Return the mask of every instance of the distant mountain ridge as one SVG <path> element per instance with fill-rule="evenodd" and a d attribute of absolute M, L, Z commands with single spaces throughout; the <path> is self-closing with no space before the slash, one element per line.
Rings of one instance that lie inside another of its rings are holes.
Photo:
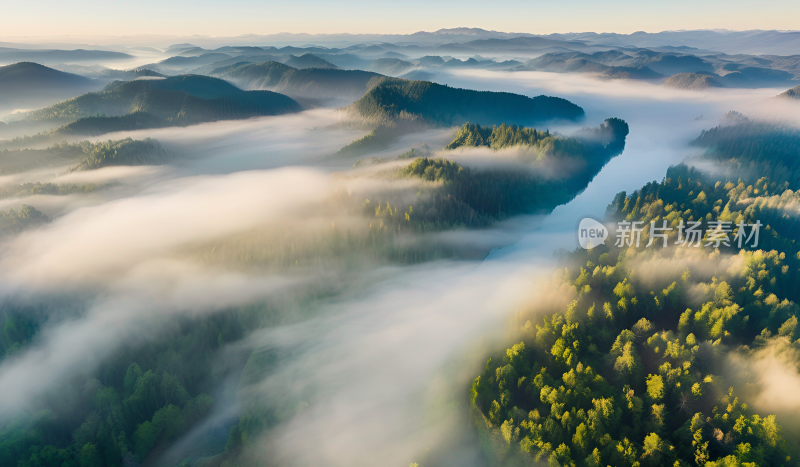
<path fill-rule="evenodd" d="M 561 73 L 589 73 L 608 78 L 639 79 L 663 79 L 676 75 L 683 75 L 670 81 L 669 85 L 681 86 L 690 74 L 710 75 L 713 79 L 707 85 L 748 88 L 779 85 L 783 83 L 790 83 L 795 77 L 800 76 L 800 55 L 795 61 L 790 57 L 768 59 L 742 56 L 737 63 L 728 58 L 711 55 L 700 56 L 675 52 L 664 52 L 647 49 L 622 50 L 615 49 L 600 52 L 588 53 L 576 51 L 544 54 L 512 69 L 512 71 L 541 71 Z M 705 79 L 698 76 L 694 80 L 699 82 Z"/>
<path fill-rule="evenodd" d="M 296 44 L 325 43 L 347 44 L 393 42 L 401 41 L 413 46 L 439 45 L 449 43 L 463 43 L 481 39 L 543 38 L 555 42 L 577 42 L 593 47 L 615 48 L 620 47 L 680 47 L 718 51 L 731 54 L 740 53 L 754 54 L 791 55 L 800 50 L 800 31 L 754 30 L 736 31 L 704 30 L 666 31 L 650 33 L 641 31 L 630 34 L 589 32 L 538 34 L 526 32 L 507 32 L 465 27 L 416 32 L 412 34 L 355 34 L 345 33 L 329 34 L 283 33 L 264 35 L 251 34 L 231 37 L 190 37 L 192 44 L 205 47 L 233 43 L 244 45 L 255 45 L 269 43 Z M 176 37 L 176 41 L 189 39 Z"/>

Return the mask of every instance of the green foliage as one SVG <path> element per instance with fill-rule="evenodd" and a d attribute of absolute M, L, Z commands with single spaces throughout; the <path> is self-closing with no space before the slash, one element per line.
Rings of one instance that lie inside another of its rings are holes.
<path fill-rule="evenodd" d="M 44 214 L 33 207 L 23 204 L 21 209 L 17 211 L 12 208 L 7 211 L 0 211 L 0 236 L 18 233 L 25 229 L 42 225 L 48 222 L 49 218 Z"/>
<path fill-rule="evenodd" d="M 19 197 L 25 197 L 35 195 L 65 195 L 79 193 L 87 193 L 92 192 L 98 187 L 93 184 L 80 185 L 72 184 L 65 184 L 43 183 L 37 182 L 35 183 L 27 182 L 17 185 L 7 185 L 0 188 L 0 198 Z"/>
<path fill-rule="evenodd" d="M 573 266 L 552 286 L 576 297 L 571 303 L 522 326 L 523 343 L 509 348 L 504 357 L 492 358 L 470 389 L 472 403 L 520 456 L 546 455 L 550 462 L 562 465 L 636 465 L 647 466 L 704 464 L 709 465 L 780 465 L 795 455 L 784 441 L 776 417 L 755 415 L 730 389 L 721 386 L 708 352 L 709 347 L 745 345 L 742 351 L 767 345 L 769 340 L 794 336 L 799 309 L 794 303 L 774 297 L 779 291 L 776 275 L 794 282 L 798 276 L 786 277 L 791 268 L 784 268 L 788 257 L 775 251 L 741 251 L 739 269 L 722 268 L 713 279 L 698 280 L 686 272 L 659 280 L 668 285 L 654 288 L 652 282 L 636 280 L 631 268 L 642 263 L 631 248 L 620 249 L 603 245 L 590 251 L 579 250 L 572 254 Z M 638 206 L 636 219 L 646 218 L 655 199 L 638 192 L 635 197 L 615 200 L 619 206 Z M 651 250 L 650 262 L 675 255 L 675 249 Z M 665 180 L 659 199 L 670 193 Z M 700 296 L 704 302 L 685 311 Z M 714 255 L 713 251 L 696 250 L 698 255 Z M 597 313 L 599 302 L 609 311 Z M 611 215 L 621 216 L 612 206 Z M 531 415 L 519 419 L 519 413 Z"/>
<path fill-rule="evenodd" d="M 602 142 L 597 137 L 590 143 L 567 138 L 568 143 L 557 145 L 568 152 L 558 152 L 559 156 L 574 158 L 582 163 L 581 169 L 562 178 L 544 177 L 534 169 L 471 169 L 444 158 L 431 159 L 426 157 L 416 159 L 399 171 L 399 176 L 416 178 L 430 183 L 421 187 L 414 204 L 408 205 L 406 199 L 367 199 L 363 206 L 364 215 L 375 218 L 374 228 L 392 231 L 431 231 L 458 228 L 483 228 L 496 221 L 516 215 L 547 212 L 571 199 L 584 188 L 605 163 L 621 151 L 627 132 L 627 125 L 622 122 L 615 131 L 609 132 L 610 123 L 596 130 L 582 130 L 586 132 L 600 132 L 615 140 Z M 471 135 L 490 134 L 481 126 L 466 124 L 460 133 L 462 142 L 476 140 Z M 525 129 L 526 134 L 546 135 L 546 133 Z M 517 127 L 503 126 L 504 131 L 518 131 Z M 561 141 L 561 137 L 546 136 L 543 138 Z"/>
<path fill-rule="evenodd" d="M 683 165 L 671 168 L 662 183 L 653 182 L 630 194 L 619 193 L 607 210 L 608 221 L 642 221 L 646 239 L 651 221 L 674 228 L 667 238 L 672 248 L 616 246 L 613 238 L 592 250 L 579 250 L 565 256 L 569 265 L 552 286 L 575 300 L 523 325 L 526 364 L 516 363 L 521 388 L 505 394 L 500 369 L 511 363 L 495 357 L 472 385 L 473 407 L 481 412 L 494 411 L 488 422 L 507 419 L 520 411 L 536 415 L 520 423 L 518 455 L 555 455 L 553 446 L 570 446 L 570 458 L 557 461 L 589 465 L 699 465 L 714 466 L 789 465 L 797 458 L 796 443 L 786 443 L 776 415 L 757 415 L 722 380 L 717 362 L 722 353 L 736 348 L 743 358 L 768 345 L 800 348 L 797 331 L 800 272 L 800 237 L 796 215 L 786 215 L 800 203 L 787 171 L 779 184 L 762 175 L 797 162 L 787 138 L 769 139 L 775 128 L 740 119 L 731 127 L 722 127 L 701 135 L 701 144 L 714 144 L 707 154 L 724 154 L 730 167 L 749 167 L 755 178 L 752 183 L 704 174 Z M 675 246 L 679 224 L 696 220 L 732 222 L 763 223 L 758 246 L 721 245 L 719 251 Z M 703 269 L 692 266 L 681 273 L 661 269 L 656 280 L 643 280 L 635 272 L 660 269 L 661 265 L 688 260 L 687 264 L 704 264 Z"/>
<path fill-rule="evenodd" d="M 456 181 L 460 176 L 469 176 L 469 169 L 465 168 L 454 162 L 446 159 L 438 159 L 418 158 L 402 170 L 402 174 L 406 176 L 415 176 L 427 181 L 448 183 Z"/>
<path fill-rule="evenodd" d="M 95 143 L 85 159 L 80 163 L 69 170 L 73 171 L 92 170 L 104 167 L 116 166 L 155 165 L 165 163 L 169 158 L 169 154 L 162 147 L 157 140 L 147 138 L 143 140 L 134 140 L 127 138 L 123 140 L 102 142 Z"/>
<path fill-rule="evenodd" d="M 77 388 L 65 387 L 56 412 L 44 410 L 32 416 L 21 416 L 0 430 L 0 465 L 78 467 L 85 466 L 122 467 L 125 458 L 132 456 L 142 462 L 154 450 L 171 442 L 201 421 L 211 408 L 214 400 L 197 389 L 208 385 L 203 381 L 204 367 L 220 333 L 232 336 L 229 325 L 217 326 L 213 320 L 195 327 L 181 336 L 173 336 L 165 343 L 140 351 L 137 355 L 123 354 L 105 365 L 99 372 L 103 381 L 76 379 Z M 38 326 L 21 318 L 26 310 L 17 310 L 6 304 L 4 332 L 0 334 L 0 348 L 6 350 L 9 342 L 30 340 L 35 334 Z M 139 358 L 148 363 L 145 372 L 138 363 L 122 364 L 127 358 Z"/>

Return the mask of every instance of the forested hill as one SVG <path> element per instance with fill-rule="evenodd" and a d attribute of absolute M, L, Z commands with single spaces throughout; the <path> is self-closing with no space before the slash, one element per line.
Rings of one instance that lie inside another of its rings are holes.
<path fill-rule="evenodd" d="M 244 89 L 265 89 L 289 95 L 318 96 L 341 96 L 360 97 L 369 89 L 371 81 L 378 79 L 382 76 L 372 72 L 357 70 L 344 70 L 332 68 L 309 68 L 299 69 L 274 61 L 253 64 L 236 64 L 214 70 L 211 75 L 233 82 Z"/>
<path fill-rule="evenodd" d="M 714 163 L 714 171 L 720 171 L 728 178 L 734 180 L 741 178 L 746 181 L 753 182 L 763 176 L 769 177 L 772 181 L 780 183 L 789 182 L 789 187 L 796 190 L 800 185 L 800 129 L 777 122 L 760 121 L 747 118 L 735 112 L 729 112 L 722 125 L 704 131 L 691 145 L 706 149 L 701 157 L 689 160 L 693 163 Z"/>
<path fill-rule="evenodd" d="M 138 114 L 139 127 L 167 126 L 182 125 L 209 121 L 235 119 L 298 112 L 302 108 L 297 102 L 287 96 L 269 91 L 244 91 L 221 79 L 196 75 L 183 75 L 161 79 L 149 79 L 124 82 L 116 81 L 111 83 L 101 92 L 87 94 L 26 114 L 29 120 L 39 121 L 44 120 L 67 121 L 90 117 L 94 118 L 81 131 L 85 134 L 95 134 L 129 128 L 132 118 L 119 118 Z M 116 117 L 116 120 L 103 120 Z"/>
<path fill-rule="evenodd" d="M 39 105 L 46 105 L 57 100 L 72 97 L 100 87 L 92 80 L 78 75 L 62 72 L 33 62 L 22 62 L 0 67 L 0 107 L 20 105 L 25 106 L 35 103 Z"/>
<path fill-rule="evenodd" d="M 595 135 L 594 142 L 588 144 L 577 138 L 556 137 L 537 130 L 503 126 L 493 129 L 496 137 L 505 132 L 532 135 L 529 140 L 540 137 L 538 141 L 559 141 L 563 150 L 557 156 L 573 158 L 572 170 L 566 170 L 557 177 L 551 173 L 543 174 L 537 165 L 503 166 L 476 168 L 465 166 L 448 159 L 418 158 L 400 171 L 400 176 L 421 179 L 433 183 L 422 188 L 416 201 L 404 215 L 392 214 L 386 203 L 397 206 L 400 199 L 370 199 L 365 206 L 365 213 L 379 218 L 380 224 L 395 230 L 411 229 L 416 231 L 486 227 L 495 221 L 522 214 L 545 213 L 570 200 L 582 191 L 607 162 L 623 150 L 628 125 L 620 119 L 608 119 L 613 123 L 604 123 L 601 127 L 582 131 Z M 615 139 L 613 144 L 602 143 L 598 136 L 609 133 L 614 128 Z M 488 129 L 467 124 L 462 130 L 471 129 L 478 133 Z"/>
<path fill-rule="evenodd" d="M 347 107 L 351 113 L 369 123 L 383 125 L 392 125 L 402 120 L 441 126 L 459 125 L 468 121 L 483 125 L 510 123 L 522 125 L 528 125 L 554 119 L 577 120 L 584 116 L 583 109 L 567 100 L 555 97 L 541 96 L 531 98 L 513 93 L 466 90 L 424 81 L 414 81 L 395 78 L 382 78 L 359 100 Z"/>

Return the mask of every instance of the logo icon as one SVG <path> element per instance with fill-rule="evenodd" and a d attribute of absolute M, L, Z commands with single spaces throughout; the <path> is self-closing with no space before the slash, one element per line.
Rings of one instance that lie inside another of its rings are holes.
<path fill-rule="evenodd" d="M 591 249 L 604 243 L 609 235 L 608 229 L 601 223 L 591 218 L 588 217 L 581 220 L 578 229 L 578 238 L 580 246 L 585 249 Z"/>

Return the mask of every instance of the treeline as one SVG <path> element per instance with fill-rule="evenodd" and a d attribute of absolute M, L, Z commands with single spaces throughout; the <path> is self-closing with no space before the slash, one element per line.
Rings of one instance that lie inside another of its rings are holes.
<path fill-rule="evenodd" d="M 0 198 L 19 197 L 24 197 L 36 195 L 65 195 L 79 193 L 86 193 L 94 191 L 98 186 L 91 184 L 80 185 L 76 184 L 61 184 L 33 182 L 27 182 L 17 185 L 8 185 L 0 187 Z"/>
<path fill-rule="evenodd" d="M 459 147 L 489 147 L 493 149 L 498 149 L 515 146 L 540 146 L 544 140 L 553 138 L 548 130 L 540 131 L 535 129 L 503 124 L 499 126 L 488 127 L 467 123 L 460 128 L 453 141 L 447 145 L 445 149 L 455 149 Z"/>
<path fill-rule="evenodd" d="M 512 125 L 502 124 L 498 126 L 489 127 L 467 123 L 460 128 L 453 141 L 446 146 L 448 150 L 464 147 L 488 147 L 494 150 L 513 147 L 532 149 L 538 157 L 545 155 L 558 158 L 569 157 L 584 159 L 596 158 L 603 162 L 608 153 L 622 149 L 629 130 L 627 123 L 623 120 L 615 118 L 608 118 L 598 128 L 585 128 L 568 137 L 550 133 L 548 129 L 544 131 Z"/>

